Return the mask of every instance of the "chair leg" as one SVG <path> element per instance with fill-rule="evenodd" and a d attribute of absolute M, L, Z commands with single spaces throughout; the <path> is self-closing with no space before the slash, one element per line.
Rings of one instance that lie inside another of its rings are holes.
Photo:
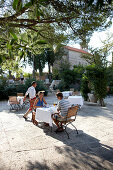
<path fill-rule="evenodd" d="M 18 109 L 21 109 L 22 108 L 20 104 L 16 104 L 18 105 Z"/>
<path fill-rule="evenodd" d="M 71 124 L 75 129 L 78 135 L 78 131 L 76 127 L 71 123 Z"/>
<path fill-rule="evenodd" d="M 70 139 L 69 134 L 66 130 L 66 127 L 68 126 L 64 126 L 65 129 L 64 130 L 66 133 L 68 137 L 68 139 Z"/>
<path fill-rule="evenodd" d="M 14 105 L 10 104 L 10 110 L 13 110 L 13 106 Z"/>

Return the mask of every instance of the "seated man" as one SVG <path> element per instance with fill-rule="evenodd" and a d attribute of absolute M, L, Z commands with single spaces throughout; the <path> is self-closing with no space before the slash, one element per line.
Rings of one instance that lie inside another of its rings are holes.
<path fill-rule="evenodd" d="M 63 131 L 63 129 L 62 124 L 58 123 L 60 122 L 58 121 L 65 120 L 66 114 L 67 116 L 68 108 L 70 107 L 70 103 L 66 100 L 63 99 L 63 94 L 60 92 L 59 91 L 56 95 L 58 100 L 59 100 L 57 108 L 58 113 L 53 114 L 52 117 L 53 121 L 54 121 L 58 128 L 56 131 L 57 132 Z"/>

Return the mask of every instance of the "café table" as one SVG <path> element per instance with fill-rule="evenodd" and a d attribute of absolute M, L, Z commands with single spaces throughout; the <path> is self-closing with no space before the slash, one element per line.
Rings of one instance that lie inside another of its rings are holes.
<path fill-rule="evenodd" d="M 36 113 L 35 117 L 36 121 L 41 122 L 45 122 L 50 124 L 48 125 L 52 127 L 53 125 L 53 121 L 51 117 L 51 115 L 57 112 L 57 107 L 55 106 L 52 106 L 48 107 L 44 107 L 38 108 L 36 109 Z"/>
<path fill-rule="evenodd" d="M 69 101 L 71 105 L 79 105 L 81 108 L 83 105 L 83 100 L 82 96 L 69 96 L 68 98 L 68 102 Z"/>
<path fill-rule="evenodd" d="M 17 100 L 20 104 L 22 107 L 23 103 L 24 96 L 17 96 Z"/>

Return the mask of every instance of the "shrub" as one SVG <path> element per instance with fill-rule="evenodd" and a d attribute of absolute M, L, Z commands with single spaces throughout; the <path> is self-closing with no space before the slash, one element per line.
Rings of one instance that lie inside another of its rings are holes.
<path fill-rule="evenodd" d="M 88 97 L 88 92 L 89 94 L 90 90 L 88 86 L 88 79 L 84 74 L 83 76 L 81 86 L 81 90 L 82 96 L 83 96 L 85 101 L 87 101 Z"/>
<path fill-rule="evenodd" d="M 104 66 L 91 65 L 89 66 L 87 66 L 86 71 L 87 69 L 86 75 L 87 73 L 88 80 L 92 83 L 94 90 L 94 92 L 97 98 L 100 102 L 101 106 L 104 106 L 104 100 L 102 100 L 106 97 L 107 93 L 107 75 L 106 68 L 102 67 Z"/>
<path fill-rule="evenodd" d="M 9 85 L 11 86 L 6 86 L 5 89 L 5 93 L 8 99 L 8 96 L 13 96 L 14 94 L 14 97 L 17 93 L 17 90 L 15 85 Z"/>
<path fill-rule="evenodd" d="M 45 94 L 46 96 L 48 92 L 46 87 L 43 82 L 44 81 L 36 81 L 37 85 L 36 90 L 36 92 L 44 90 L 42 91 L 45 91 L 44 95 Z M 34 79 L 27 79 L 25 83 L 25 89 L 27 90 L 29 86 L 30 88 L 32 81 L 34 81 Z"/>
<path fill-rule="evenodd" d="M 7 99 L 8 99 L 8 96 L 16 96 L 18 92 L 19 93 L 24 93 L 24 95 L 27 90 L 29 86 L 30 87 L 33 80 L 34 79 L 27 79 L 25 83 L 26 84 L 21 84 L 17 85 L 13 84 L 14 85 L 8 85 L 4 82 L 3 81 L 0 85 L 0 100 Z M 43 81 L 36 81 L 37 83 L 36 92 L 44 90 L 45 91 L 45 95 L 47 95 L 48 92 L 47 89 L 43 83 Z"/>
<path fill-rule="evenodd" d="M 7 94 L 5 90 L 5 86 L 7 85 L 6 80 L 1 79 L 0 84 L 0 100 L 2 100 L 7 98 Z"/>
<path fill-rule="evenodd" d="M 63 80 L 58 84 L 60 85 L 56 86 L 56 89 L 59 89 L 61 91 L 69 90 L 69 86 L 67 86 L 67 85 Z"/>

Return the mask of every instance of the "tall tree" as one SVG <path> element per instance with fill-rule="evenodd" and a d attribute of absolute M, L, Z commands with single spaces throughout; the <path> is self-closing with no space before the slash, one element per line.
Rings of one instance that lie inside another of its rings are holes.
<path fill-rule="evenodd" d="M 0 29 L 1 31 L 5 31 L 10 28 L 14 28 L 29 29 L 35 31 L 41 35 L 43 36 L 40 31 L 39 26 L 42 26 L 42 24 L 47 25 L 45 24 L 50 24 L 54 25 L 54 27 L 58 29 L 58 28 L 64 31 L 67 31 L 67 28 L 71 28 L 72 32 L 68 30 L 68 34 L 73 38 L 77 40 L 77 38 L 81 39 L 81 41 L 86 42 L 88 42 L 89 38 L 92 34 L 94 30 L 100 29 L 104 29 L 111 24 L 112 10 L 112 2 L 109 0 L 110 1 L 98 0 L 94 1 L 90 0 L 84 1 L 86 0 L 76 0 L 78 1 L 72 0 L 40 0 L 28 0 L 24 1 L 20 0 L 13 0 L 7 1 L 0 0 L 1 4 L 0 7 L 2 11 L 2 13 L 0 13 Z M 76 36 L 73 36 L 73 32 L 74 34 Z"/>

